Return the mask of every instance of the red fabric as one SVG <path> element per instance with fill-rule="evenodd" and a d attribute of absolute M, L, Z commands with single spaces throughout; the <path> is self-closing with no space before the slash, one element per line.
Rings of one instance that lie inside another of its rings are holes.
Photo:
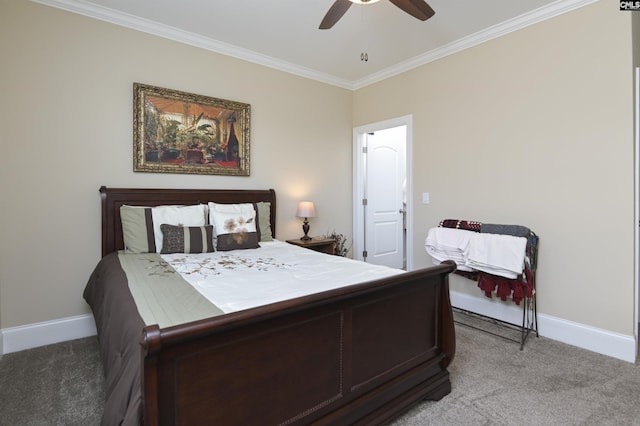
<path fill-rule="evenodd" d="M 533 295 L 533 274 L 529 269 L 525 269 L 523 279 L 510 279 L 482 272 L 478 272 L 478 287 L 484 292 L 487 297 L 491 298 L 494 291 L 498 297 L 505 302 L 510 297 L 518 306 L 524 298 L 531 298 Z"/>
<path fill-rule="evenodd" d="M 439 226 L 442 227 L 450 228 L 467 230 L 476 232 L 480 232 L 481 226 L 481 222 L 464 220 L 452 219 L 445 219 L 440 222 Z"/>

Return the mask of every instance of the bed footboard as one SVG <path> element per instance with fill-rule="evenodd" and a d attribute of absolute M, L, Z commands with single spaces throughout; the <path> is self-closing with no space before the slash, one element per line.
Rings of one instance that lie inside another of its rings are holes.
<path fill-rule="evenodd" d="M 456 270 L 453 261 L 441 265 L 388 278 L 326 292 L 161 330 L 154 326 L 146 327 L 143 340 L 143 371 L 144 425 L 251 424 L 371 424 L 384 423 L 417 401 L 425 398 L 440 399 L 451 391 L 447 368 L 455 354 L 455 336 L 448 284 L 448 274 Z"/>

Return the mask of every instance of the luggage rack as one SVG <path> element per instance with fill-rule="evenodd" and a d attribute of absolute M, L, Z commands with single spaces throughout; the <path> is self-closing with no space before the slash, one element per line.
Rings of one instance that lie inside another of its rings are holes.
<path fill-rule="evenodd" d="M 453 307 L 453 312 L 461 315 L 454 316 L 454 323 L 499 337 L 506 340 L 521 344 L 520 345 L 521 352 L 529 335 L 534 332 L 536 337 L 539 337 L 537 319 L 537 312 L 535 296 L 535 289 L 532 297 L 523 299 L 522 303 L 523 307 L 522 322 L 521 326 L 516 324 L 466 310 L 461 308 Z M 471 323 L 462 320 L 461 316 L 467 317 L 465 319 L 475 318 L 481 321 L 489 326 L 484 328 L 476 324 Z M 504 333 L 506 331 L 513 331 L 513 337 Z M 497 328 L 491 326 L 496 326 L 500 327 L 499 331 L 493 329 Z"/>
<path fill-rule="evenodd" d="M 528 238 L 525 250 L 525 266 L 522 274 L 515 280 L 497 282 L 489 278 L 491 276 L 477 271 L 470 272 L 457 270 L 455 274 L 476 282 L 487 297 L 497 296 L 506 302 L 509 292 L 515 304 L 522 305 L 522 320 L 520 325 L 456 307 L 453 308 L 454 312 L 462 314 L 458 315 L 459 319 L 454 318 L 455 323 L 494 335 L 507 340 L 519 343 L 522 351 L 529 335 L 533 332 L 539 338 L 537 317 L 536 294 L 536 277 L 539 237 L 527 227 L 516 225 L 506 225 L 484 224 L 478 221 L 451 219 L 445 219 L 440 222 L 439 226 L 448 228 L 461 229 L 466 231 L 495 233 L 518 236 Z M 476 318 L 491 326 L 482 328 L 479 324 L 462 321 L 462 315 L 467 318 Z M 517 337 L 511 337 L 504 334 L 505 329 L 519 333 Z M 501 326 L 502 333 L 496 331 L 492 325 Z M 518 293 L 516 298 L 516 288 Z"/>

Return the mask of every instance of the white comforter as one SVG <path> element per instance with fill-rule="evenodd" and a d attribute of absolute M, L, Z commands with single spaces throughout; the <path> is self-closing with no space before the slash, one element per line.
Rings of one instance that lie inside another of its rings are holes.
<path fill-rule="evenodd" d="M 366 263 L 342 257 L 329 255 L 302 248 L 279 241 L 259 243 L 262 248 L 200 254 L 170 254 L 162 256 L 181 276 L 206 298 L 226 313 L 237 311 L 367 281 L 395 275 L 405 271 Z"/>

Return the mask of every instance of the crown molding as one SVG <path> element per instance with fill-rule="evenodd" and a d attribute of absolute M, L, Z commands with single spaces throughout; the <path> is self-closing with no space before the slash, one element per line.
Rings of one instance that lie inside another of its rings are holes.
<path fill-rule="evenodd" d="M 350 90 L 356 90 L 386 79 L 501 36 L 601 0 L 560 0 L 453 42 L 355 81 L 346 80 L 256 52 L 142 18 L 93 4 L 83 0 L 31 0 L 31 1 L 143 32 L 253 63 Z"/>
<path fill-rule="evenodd" d="M 353 90 L 353 82 L 323 73 L 237 46 L 209 38 L 190 32 L 118 11 L 93 4 L 83 0 L 30 0 L 34 2 L 53 7 L 124 27 L 182 43 L 271 68 L 343 88 Z"/>
<path fill-rule="evenodd" d="M 488 28 L 433 50 L 370 75 L 353 83 L 353 89 L 356 90 L 386 79 L 472 47 L 560 15 L 601 0 L 559 0 L 555 2 Z"/>

